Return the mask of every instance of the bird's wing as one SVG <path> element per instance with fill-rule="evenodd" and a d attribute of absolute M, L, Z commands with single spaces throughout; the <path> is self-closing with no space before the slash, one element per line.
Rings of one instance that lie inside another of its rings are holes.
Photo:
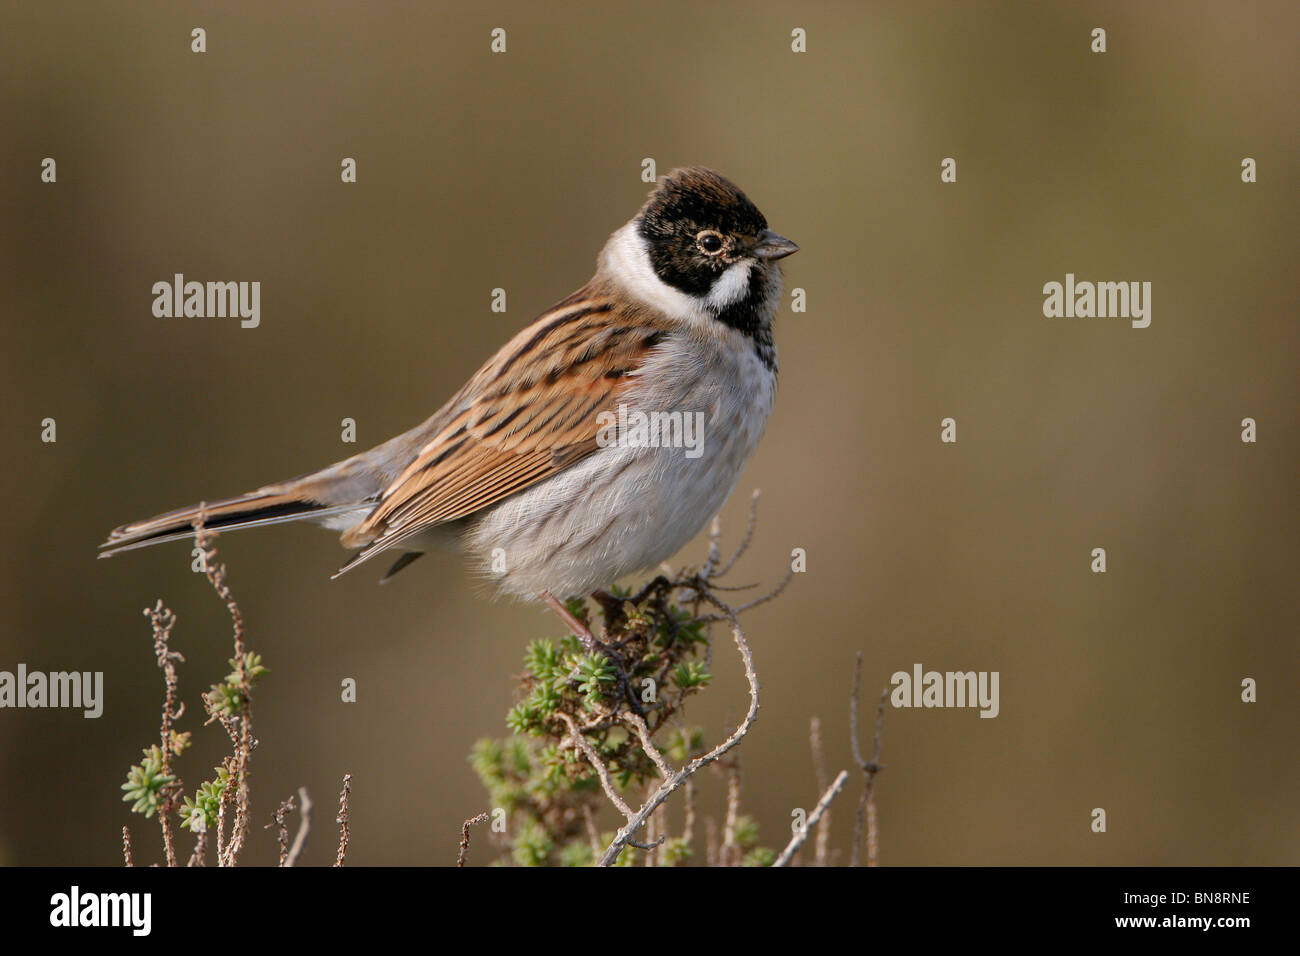
<path fill-rule="evenodd" d="M 448 406 L 449 417 L 419 449 L 413 461 L 385 488 L 373 513 L 344 535 L 344 544 L 363 548 L 338 573 L 344 572 L 380 552 L 428 528 L 462 518 L 575 464 L 598 449 L 598 413 L 613 410 L 650 352 L 669 330 L 665 324 L 647 315 L 625 316 L 614 299 L 588 287 L 569 297 L 515 336 L 476 374 Z"/>

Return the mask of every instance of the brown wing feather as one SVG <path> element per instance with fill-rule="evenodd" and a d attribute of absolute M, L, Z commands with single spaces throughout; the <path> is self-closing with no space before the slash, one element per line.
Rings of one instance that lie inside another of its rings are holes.
<path fill-rule="evenodd" d="M 514 337 L 471 380 L 451 404 L 457 411 L 421 449 L 412 463 L 385 489 L 372 515 L 344 536 L 345 543 L 365 548 L 344 566 L 344 570 L 427 528 L 462 518 L 575 464 L 597 449 L 597 413 L 614 410 L 636 371 L 669 328 L 642 316 L 623 322 L 613 299 L 588 288 L 560 303 Z"/>

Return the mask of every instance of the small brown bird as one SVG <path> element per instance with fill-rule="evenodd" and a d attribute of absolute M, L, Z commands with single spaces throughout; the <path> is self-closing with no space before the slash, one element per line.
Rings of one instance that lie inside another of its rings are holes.
<path fill-rule="evenodd" d="M 612 235 L 600 255 L 595 276 L 508 341 L 438 412 L 412 430 L 325 469 L 203 505 L 205 527 L 223 531 L 307 518 L 342 531 L 343 545 L 359 549 L 339 574 L 384 551 L 400 554 L 385 580 L 439 542 L 456 542 L 504 594 L 544 601 L 562 612 L 558 598 L 588 594 L 669 558 L 699 531 L 728 498 L 762 433 L 776 393 L 777 363 L 772 327 L 782 288 L 780 259 L 798 250 L 794 243 L 769 230 L 764 216 L 735 185 L 709 168 L 677 168 L 661 181 L 636 216 Z M 200 506 L 190 506 L 118 527 L 102 546 L 101 556 L 192 536 Z"/>

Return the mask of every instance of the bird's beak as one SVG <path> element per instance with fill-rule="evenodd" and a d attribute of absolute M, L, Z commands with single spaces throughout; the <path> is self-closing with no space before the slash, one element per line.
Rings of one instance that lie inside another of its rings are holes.
<path fill-rule="evenodd" d="M 759 234 L 755 243 L 750 250 L 750 254 L 761 259 L 768 259 L 773 260 L 785 257 L 799 250 L 799 246 L 792 241 L 777 234 L 770 230 L 765 230 Z"/>

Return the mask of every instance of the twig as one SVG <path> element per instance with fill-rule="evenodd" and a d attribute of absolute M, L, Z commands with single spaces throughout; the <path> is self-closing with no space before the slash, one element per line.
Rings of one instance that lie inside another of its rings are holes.
<path fill-rule="evenodd" d="M 730 559 L 719 569 L 721 558 L 721 521 L 719 516 L 715 515 L 710 524 L 706 559 L 697 576 L 699 581 L 711 585 L 714 590 L 739 590 L 754 586 L 726 587 L 716 584 L 716 580 L 728 573 L 750 545 L 756 529 L 758 500 L 760 496 L 760 490 L 755 488 L 751 496 L 749 514 L 746 532 Z M 702 597 L 698 589 L 686 588 L 684 597 L 687 603 L 694 604 L 697 619 L 699 606 Z M 706 622 L 724 619 L 711 617 L 700 620 Z"/>
<path fill-rule="evenodd" d="M 214 535 L 205 528 L 205 503 L 200 503 L 198 514 L 193 523 L 195 534 L 196 545 L 203 554 L 203 563 L 205 574 L 216 592 L 226 605 L 232 620 L 236 657 L 242 657 L 245 652 L 244 639 L 245 635 L 242 612 L 226 580 L 227 570 L 224 565 L 216 563 L 211 560 L 217 553 L 215 547 L 210 546 Z"/>
<path fill-rule="evenodd" d="M 720 545 L 721 534 L 722 534 L 720 517 L 715 515 L 711 521 L 708 536 L 708 548 L 705 562 L 700 572 L 700 577 L 705 580 L 709 580 L 713 576 L 721 558 Z"/>
<path fill-rule="evenodd" d="M 293 867 L 299 859 L 305 844 L 305 840 L 310 828 L 310 815 L 313 804 L 305 787 L 300 787 L 298 791 L 300 819 L 300 824 L 289 852 L 288 856 L 283 865 L 288 868 Z"/>
<path fill-rule="evenodd" d="M 774 863 L 773 867 L 785 867 L 806 839 L 812 827 L 816 825 L 831 803 L 842 789 L 848 778 L 848 771 L 841 771 L 836 777 L 830 788 L 825 791 L 813 811 L 803 825 L 792 836 L 788 844 Z"/>
<path fill-rule="evenodd" d="M 349 805 L 351 774 L 345 774 L 339 804 L 339 811 L 335 821 L 340 825 L 340 838 L 334 867 L 343 867 L 349 839 Z"/>
<path fill-rule="evenodd" d="M 862 654 L 858 651 L 856 658 L 854 677 L 850 699 L 850 734 L 852 754 L 855 762 L 860 766 L 864 764 L 859 743 L 858 728 L 858 716 L 861 676 Z"/>
<path fill-rule="evenodd" d="M 654 866 L 653 849 L 663 844 L 667 836 L 666 832 L 661 836 L 657 836 L 661 819 L 662 806 L 657 812 L 651 814 L 647 821 L 645 829 L 647 844 L 633 844 L 646 851 L 644 856 L 642 865 L 646 867 Z"/>
<path fill-rule="evenodd" d="M 685 845 L 689 846 L 693 842 L 696 817 L 695 792 L 695 781 L 689 778 L 684 782 L 684 822 L 682 840 Z"/>
<path fill-rule="evenodd" d="M 196 837 L 195 846 L 187 863 L 187 867 L 201 867 L 205 865 L 206 844 L 207 836 L 206 832 L 199 832 Z"/>
<path fill-rule="evenodd" d="M 721 854 L 721 865 L 734 867 L 740 864 L 742 854 L 736 835 L 741 798 L 742 776 L 741 754 L 737 752 L 728 763 L 726 815 L 724 821 Z"/>
<path fill-rule="evenodd" d="M 289 853 L 289 845 L 288 828 L 285 820 L 286 816 L 296 808 L 293 796 L 281 803 L 273 815 L 273 822 L 267 825 L 268 830 L 272 825 L 276 827 L 279 846 L 279 867 L 286 867 Z"/>
<path fill-rule="evenodd" d="M 814 715 L 810 721 L 810 745 L 818 789 L 824 793 L 828 785 L 823 742 L 822 737 L 820 719 Z M 831 811 L 828 806 L 824 815 L 825 824 L 817 831 L 814 866 L 823 867 L 828 866 L 829 848 L 829 840 L 831 825 Z"/>
<path fill-rule="evenodd" d="M 129 868 L 134 866 L 132 847 L 129 829 L 124 825 L 122 829 L 123 847 L 125 866 Z"/>
<path fill-rule="evenodd" d="M 595 770 L 602 787 L 606 795 L 619 811 L 630 821 L 636 815 L 617 793 L 604 762 L 586 739 L 570 716 L 561 711 L 556 713 L 564 720 L 570 731 L 570 738 L 581 751 Z"/>
<path fill-rule="evenodd" d="M 225 866 L 227 842 L 225 836 L 225 825 L 227 809 L 233 799 L 232 788 L 228 782 L 222 793 L 218 804 L 216 849 L 217 867 Z M 228 769 L 230 764 L 230 758 L 226 758 L 222 765 Z"/>
<path fill-rule="evenodd" d="M 462 832 L 457 859 L 457 868 L 465 867 L 470 843 L 470 826 L 486 822 L 489 818 L 489 814 L 485 811 L 464 821 L 462 825 Z"/>
<path fill-rule="evenodd" d="M 775 599 L 786 589 L 793 577 L 794 572 L 791 568 L 786 573 L 782 581 L 766 594 L 734 609 L 735 614 L 740 614 L 760 605 Z M 723 614 L 701 616 L 697 619 L 697 623 L 706 624 L 727 620 L 727 616 Z M 744 590 L 757 585 L 745 585 L 740 587 L 730 588 L 723 588 L 719 586 L 712 586 L 712 590 Z"/>
<path fill-rule="evenodd" d="M 736 613 L 743 613 L 753 608 L 777 598 L 786 588 L 792 580 L 794 571 L 790 567 L 781 582 L 766 594 L 742 605 L 736 609 Z"/>
<path fill-rule="evenodd" d="M 596 859 L 599 855 L 601 850 L 599 838 L 599 833 L 596 824 L 594 811 L 592 807 L 589 803 L 582 804 L 582 811 L 592 854 L 592 860 Z"/>
<path fill-rule="evenodd" d="M 214 560 L 218 552 L 211 546 L 212 536 L 205 528 L 206 512 L 204 503 L 200 503 L 193 525 L 196 545 L 202 554 L 204 573 L 217 595 L 225 604 L 232 620 L 235 670 L 241 690 L 241 707 L 238 717 L 222 721 L 234 743 L 234 754 L 230 764 L 231 780 L 226 792 L 233 790 L 234 819 L 229 839 L 223 849 L 222 833 L 218 833 L 218 866 L 233 866 L 246 840 L 250 807 L 249 766 L 252 748 L 257 744 L 252 735 L 251 694 L 248 681 L 244 623 L 241 610 L 226 580 L 227 568 Z"/>
<path fill-rule="evenodd" d="M 710 577 L 723 577 L 728 573 L 738 560 L 748 549 L 752 542 L 756 528 L 757 520 L 757 510 L 760 493 L 760 489 L 754 489 L 751 496 L 747 526 L 744 534 L 732 556 L 725 565 Z"/>
<path fill-rule="evenodd" d="M 672 775 L 673 769 L 664 756 L 652 742 L 648 728 L 644 720 L 639 714 L 629 713 L 623 719 L 632 724 L 640 740 L 643 749 L 654 763 L 661 776 L 666 779 Z"/>
<path fill-rule="evenodd" d="M 850 699 L 850 729 L 853 758 L 864 774 L 864 784 L 857 811 L 851 860 L 851 866 L 861 866 L 861 850 L 865 835 L 868 867 L 878 866 L 879 846 L 877 811 L 874 796 L 875 777 L 885 767 L 880 762 L 884 714 L 889 692 L 887 688 L 882 692 L 878 707 L 872 760 L 868 761 L 862 757 L 858 732 L 858 714 L 861 678 L 861 652 L 856 659 L 853 688 Z"/>
<path fill-rule="evenodd" d="M 169 640 L 177 618 L 159 599 L 152 609 L 146 608 L 144 613 L 151 621 L 157 666 L 163 670 L 166 690 L 160 725 L 160 743 L 162 758 L 162 774 L 174 777 L 172 785 L 165 788 L 158 810 L 167 866 L 176 867 L 177 861 L 171 815 L 174 795 L 182 790 L 182 783 L 172 770 L 173 738 L 173 721 L 183 715 L 185 706 L 176 704 L 178 682 L 175 661 L 184 661 L 182 654 L 169 650 Z"/>
<path fill-rule="evenodd" d="M 867 867 L 877 867 L 879 863 L 879 832 L 877 806 L 874 797 L 874 788 L 876 777 L 884 765 L 879 762 L 885 706 L 888 696 L 888 690 L 882 691 L 877 713 L 877 726 L 874 741 L 873 759 L 866 771 L 866 779 L 863 798 L 867 814 L 866 828 L 867 834 Z"/>
<path fill-rule="evenodd" d="M 732 634 L 743 664 L 750 693 L 749 708 L 743 720 L 724 741 L 707 753 L 690 761 L 681 769 L 662 782 L 641 808 L 629 817 L 628 821 L 617 833 L 598 861 L 600 866 L 612 865 L 650 815 L 692 775 L 721 758 L 739 743 L 749 731 L 757 717 L 759 706 L 759 686 L 754 667 L 753 657 L 735 611 L 707 592 L 700 592 L 699 596 L 727 614 L 732 624 Z"/>

